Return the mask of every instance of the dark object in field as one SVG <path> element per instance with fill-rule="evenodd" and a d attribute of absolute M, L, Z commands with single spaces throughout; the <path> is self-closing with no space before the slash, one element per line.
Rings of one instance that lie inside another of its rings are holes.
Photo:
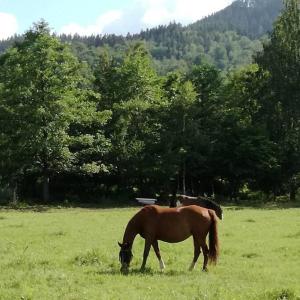
<path fill-rule="evenodd" d="M 182 205 L 183 206 L 193 205 L 197 205 L 202 207 L 214 210 L 219 219 L 222 220 L 223 218 L 223 212 L 221 207 L 215 202 L 208 198 L 199 196 L 198 197 L 194 197 L 183 195 L 178 195 L 177 197 L 180 202 Z"/>
<path fill-rule="evenodd" d="M 134 215 L 127 225 L 124 235 L 122 243 L 119 243 L 120 248 L 119 257 L 121 264 L 121 272 L 127 273 L 132 257 L 132 245 L 137 234 L 140 234 L 145 240 L 143 259 L 141 270 L 144 270 L 149 252 L 152 245 L 160 264 L 160 268 L 163 270 L 165 266 L 160 254 L 158 240 L 170 243 L 175 243 L 183 241 L 192 235 L 194 242 L 194 257 L 189 270 L 193 270 L 202 249 L 204 257 L 203 270 L 206 271 L 208 260 L 216 264 L 219 252 L 219 248 L 217 226 L 217 219 L 215 211 L 194 205 L 177 207 L 178 208 L 167 208 L 154 205 L 147 205 Z M 209 233 L 209 248 L 206 243 L 206 237 Z"/>

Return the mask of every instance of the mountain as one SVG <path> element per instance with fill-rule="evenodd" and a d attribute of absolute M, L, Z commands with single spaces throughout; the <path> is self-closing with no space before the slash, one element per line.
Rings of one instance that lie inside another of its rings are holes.
<path fill-rule="evenodd" d="M 183 26 L 177 23 L 173 23 L 142 31 L 138 34 L 124 36 L 110 35 L 104 35 L 90 36 L 86 37 L 62 35 L 61 39 L 67 42 L 71 42 L 73 49 L 80 59 L 88 61 L 92 65 L 94 64 L 101 48 L 105 46 L 115 56 L 120 57 L 122 53 L 130 43 L 137 41 L 143 41 L 153 57 L 156 69 L 162 74 L 176 69 L 188 70 L 193 64 L 206 63 L 210 63 L 225 71 L 250 63 L 255 52 L 260 51 L 262 47 L 262 40 L 267 33 L 271 31 L 273 23 L 279 14 L 283 6 L 282 0 L 236 0 L 231 5 L 216 13 L 187 26 Z M 13 39 L 0 42 L 0 53 L 13 43 Z"/>
<path fill-rule="evenodd" d="M 183 27 L 179 24 L 172 24 L 144 31 L 133 38 L 149 41 L 151 52 L 154 58 L 162 62 L 168 58 L 170 63 L 174 63 L 174 57 L 176 61 L 174 67 L 176 68 L 176 62 L 180 65 L 198 63 L 205 61 L 212 63 L 221 69 L 226 69 L 234 68 L 241 65 L 250 63 L 254 53 L 260 50 L 262 46 L 261 41 L 267 33 L 271 31 L 273 24 L 283 7 L 283 0 L 237 0 L 224 9 L 214 14 L 185 27 Z"/>
<path fill-rule="evenodd" d="M 236 0 L 229 6 L 222 10 L 189 26 L 194 30 L 199 30 L 204 29 L 209 30 L 216 29 L 221 31 L 224 30 L 233 30 L 242 35 L 244 35 L 250 38 L 258 38 L 271 31 L 274 21 L 278 16 L 280 12 L 283 8 L 283 4 L 282 0 Z"/>

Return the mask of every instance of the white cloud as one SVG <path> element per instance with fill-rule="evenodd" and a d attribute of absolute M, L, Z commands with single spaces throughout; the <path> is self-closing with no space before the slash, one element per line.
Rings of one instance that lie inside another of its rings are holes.
<path fill-rule="evenodd" d="M 120 19 L 121 19 L 122 15 L 122 12 L 118 10 L 111 10 L 99 16 L 94 23 L 86 26 L 83 26 L 76 23 L 71 23 L 64 26 L 60 29 L 59 33 L 62 34 L 62 33 L 75 35 L 73 34 L 86 35 L 99 34 L 103 33 L 106 27 Z"/>
<path fill-rule="evenodd" d="M 144 6 L 145 10 L 142 20 L 143 23 L 148 26 L 156 26 L 160 24 L 166 24 L 172 21 L 179 22 L 183 24 L 187 24 L 196 21 L 217 11 L 224 8 L 232 2 L 232 0 L 209 0 L 211 1 L 203 0 L 137 0 Z"/>
<path fill-rule="evenodd" d="M 194 22 L 217 11 L 222 9 L 233 2 L 233 0 L 149 0 L 131 0 L 132 5 L 122 11 L 118 10 L 113 10 L 99 16 L 97 20 L 91 24 L 86 26 L 79 25 L 78 23 L 72 23 L 65 26 L 58 33 L 68 33 L 73 34 L 77 33 L 81 35 L 112 33 L 118 34 L 137 33 L 144 29 L 167 24 L 174 21 L 179 22 L 184 25 Z"/>
<path fill-rule="evenodd" d="M 6 39 L 11 36 L 12 36 L 17 32 L 18 26 L 17 20 L 15 16 L 11 14 L 0 12 L 0 40 Z"/>

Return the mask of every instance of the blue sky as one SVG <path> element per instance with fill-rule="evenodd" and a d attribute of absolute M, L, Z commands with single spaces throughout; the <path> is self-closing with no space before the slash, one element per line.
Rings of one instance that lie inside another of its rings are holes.
<path fill-rule="evenodd" d="M 131 0 L 86 0 L 82 1 L 70 0 L 0 0 L 0 40 L 17 33 L 22 33 L 26 30 L 31 27 L 32 23 L 37 21 L 42 18 L 46 20 L 54 31 L 58 33 L 68 33 L 72 34 L 77 33 L 83 35 L 113 33 L 117 34 L 136 33 L 142 29 L 154 27 L 161 24 L 167 24 L 172 21 L 180 22 L 183 24 L 191 23 L 199 19 L 225 7 L 230 4 L 232 0 Z"/>

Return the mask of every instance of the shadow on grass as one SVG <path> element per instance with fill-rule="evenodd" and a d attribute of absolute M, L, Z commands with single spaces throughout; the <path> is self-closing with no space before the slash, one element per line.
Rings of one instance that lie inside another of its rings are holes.
<path fill-rule="evenodd" d="M 109 269 L 105 270 L 89 271 L 95 275 L 101 275 L 99 276 L 106 275 L 113 275 L 132 276 L 142 276 L 151 277 L 159 275 L 160 276 L 165 276 L 170 277 L 177 276 L 187 273 L 182 271 L 176 270 L 168 270 L 166 271 L 154 270 L 150 268 L 146 268 L 144 271 L 140 271 L 140 269 L 130 269 L 127 273 L 123 273 L 118 269 Z"/>
<path fill-rule="evenodd" d="M 19 205 L 4 205 L 0 206 L 0 210 L 7 211 L 11 210 L 23 212 L 29 211 L 32 212 L 46 212 L 54 208 L 59 208 L 61 207 L 57 206 L 42 205 L 36 204 L 37 205 L 26 204 L 23 203 Z"/>
<path fill-rule="evenodd" d="M 271 210 L 284 209 L 296 208 L 300 208 L 300 202 L 259 202 L 241 201 L 238 203 L 226 203 L 222 206 L 227 210 L 242 210 L 248 208 Z"/>
<path fill-rule="evenodd" d="M 300 231 L 298 231 L 298 232 L 284 236 L 287 238 L 294 238 L 292 239 L 296 238 L 300 238 Z"/>
<path fill-rule="evenodd" d="M 16 204 L 12 204 L 0 205 L 0 210 L 8 211 L 9 210 L 22 211 L 26 212 L 27 211 L 38 212 L 42 213 L 43 212 L 47 212 L 53 209 L 73 209 L 77 208 L 93 210 L 101 209 L 136 208 L 140 208 L 144 206 L 133 200 L 131 201 L 123 201 L 125 202 L 117 201 L 110 201 L 106 200 L 100 203 L 88 203 L 66 202 L 52 202 L 47 204 L 28 202 L 21 202 Z"/>
<path fill-rule="evenodd" d="M 12 210 L 24 212 L 29 211 L 42 213 L 47 212 L 54 209 L 74 209 L 78 208 L 91 210 L 106 209 L 140 208 L 144 206 L 134 200 L 120 201 L 115 201 L 103 200 L 105 201 L 94 203 L 90 203 L 64 202 L 52 202 L 48 204 L 35 203 L 31 202 L 21 202 L 15 205 L 8 204 L 6 205 L 0 205 L 0 210 Z M 235 211 L 250 208 L 257 209 L 274 210 L 281 209 L 300 208 L 300 201 L 295 202 L 281 201 L 272 202 L 250 201 L 244 200 L 246 201 L 241 200 L 237 202 L 223 202 L 219 204 L 226 210 L 231 210 Z M 158 203 L 158 205 L 167 206 L 167 203 Z"/>

